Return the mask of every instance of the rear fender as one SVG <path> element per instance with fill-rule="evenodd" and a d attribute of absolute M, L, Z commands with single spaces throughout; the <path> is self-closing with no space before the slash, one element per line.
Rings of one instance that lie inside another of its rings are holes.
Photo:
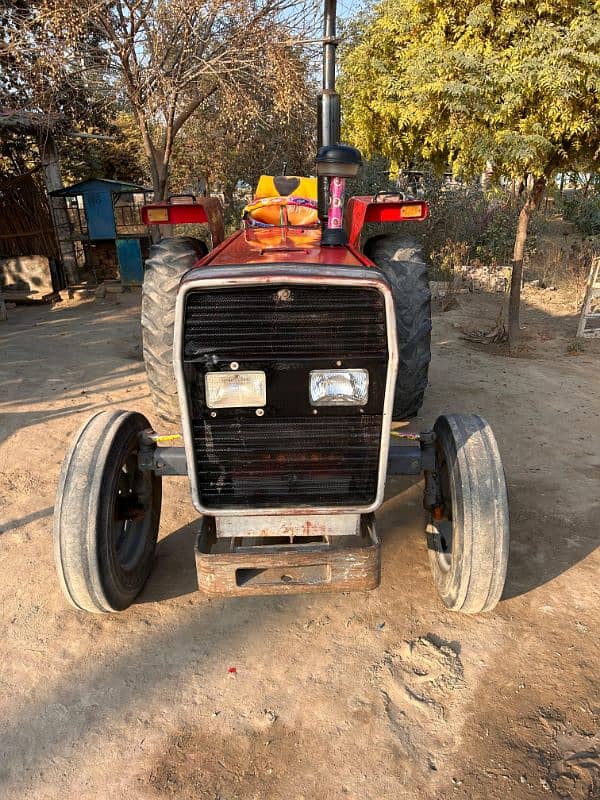
<path fill-rule="evenodd" d="M 425 220 L 429 214 L 428 203 L 422 200 L 406 199 L 400 194 L 379 193 L 373 196 L 355 196 L 350 198 L 346 207 L 345 220 L 345 228 L 348 238 L 349 245 L 354 248 L 359 248 L 363 229 L 366 223 L 393 223 Z"/>
<path fill-rule="evenodd" d="M 150 225 L 208 224 L 213 248 L 224 242 L 224 221 L 221 203 L 216 197 L 197 197 L 193 195 L 183 195 L 179 196 L 172 196 L 166 201 L 144 205 L 141 210 L 143 224 Z"/>

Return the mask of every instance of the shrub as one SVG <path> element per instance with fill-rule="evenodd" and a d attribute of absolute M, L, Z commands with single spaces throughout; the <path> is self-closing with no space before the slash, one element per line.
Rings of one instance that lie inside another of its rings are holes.
<path fill-rule="evenodd" d="M 579 231 L 586 235 L 591 236 L 600 234 L 600 195 L 592 195 L 586 197 L 577 192 L 575 192 L 569 196 L 565 196 L 562 201 L 563 217 L 570 222 L 572 222 Z"/>
<path fill-rule="evenodd" d="M 477 183 L 450 186 L 441 178 L 430 171 L 424 170 L 419 195 L 428 201 L 431 213 L 424 223 L 399 223 L 396 229 L 398 233 L 418 239 L 422 244 L 426 254 L 432 263 L 439 268 L 440 264 L 436 262 L 436 255 L 442 252 L 449 242 L 461 246 L 465 262 L 476 260 L 489 264 L 507 264 L 511 261 L 518 216 L 520 208 L 512 203 L 509 195 L 503 191 L 484 192 Z M 386 189 L 395 190 L 388 180 L 388 161 L 377 158 L 365 164 L 356 180 L 349 188 L 350 193 L 363 194 L 373 194 L 378 190 Z M 526 248 L 526 259 L 530 258 L 536 251 L 537 238 L 546 226 L 546 221 L 539 212 L 531 219 Z M 366 237 L 389 231 L 390 226 L 367 226 Z"/>

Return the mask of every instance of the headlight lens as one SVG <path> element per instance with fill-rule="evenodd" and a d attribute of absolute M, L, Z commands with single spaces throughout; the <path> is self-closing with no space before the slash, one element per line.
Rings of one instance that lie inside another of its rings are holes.
<path fill-rule="evenodd" d="M 243 371 L 241 372 L 210 372 L 205 375 L 206 404 L 210 408 L 260 407 L 266 405 L 266 374 L 262 371 Z"/>
<path fill-rule="evenodd" d="M 310 372 L 309 385 L 310 402 L 314 406 L 327 406 L 331 405 L 348 406 L 365 406 L 368 400 L 369 375 L 366 369 L 334 369 L 332 370 L 314 370 Z"/>

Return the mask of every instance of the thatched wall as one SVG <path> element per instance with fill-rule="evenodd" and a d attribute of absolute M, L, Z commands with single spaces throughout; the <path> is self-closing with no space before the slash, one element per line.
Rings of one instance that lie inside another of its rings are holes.
<path fill-rule="evenodd" d="M 7 257 L 29 255 L 42 255 L 51 258 L 59 258 L 59 253 L 54 232 L 48 199 L 39 168 L 20 176 L 0 176 L 0 257 Z"/>

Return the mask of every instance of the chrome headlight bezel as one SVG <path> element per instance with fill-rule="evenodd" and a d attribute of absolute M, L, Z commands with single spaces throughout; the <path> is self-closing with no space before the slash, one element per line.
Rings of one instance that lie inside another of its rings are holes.
<path fill-rule="evenodd" d="M 205 397 L 207 407 L 211 409 L 244 408 L 260 408 L 266 404 L 266 372 L 259 370 L 250 371 L 214 372 L 207 372 L 205 376 Z"/>
<path fill-rule="evenodd" d="M 363 407 L 368 403 L 369 393 L 369 371 L 362 368 L 337 368 L 335 369 L 325 369 L 311 370 L 309 374 L 309 400 L 311 405 L 315 407 L 325 406 L 346 407 Z"/>

